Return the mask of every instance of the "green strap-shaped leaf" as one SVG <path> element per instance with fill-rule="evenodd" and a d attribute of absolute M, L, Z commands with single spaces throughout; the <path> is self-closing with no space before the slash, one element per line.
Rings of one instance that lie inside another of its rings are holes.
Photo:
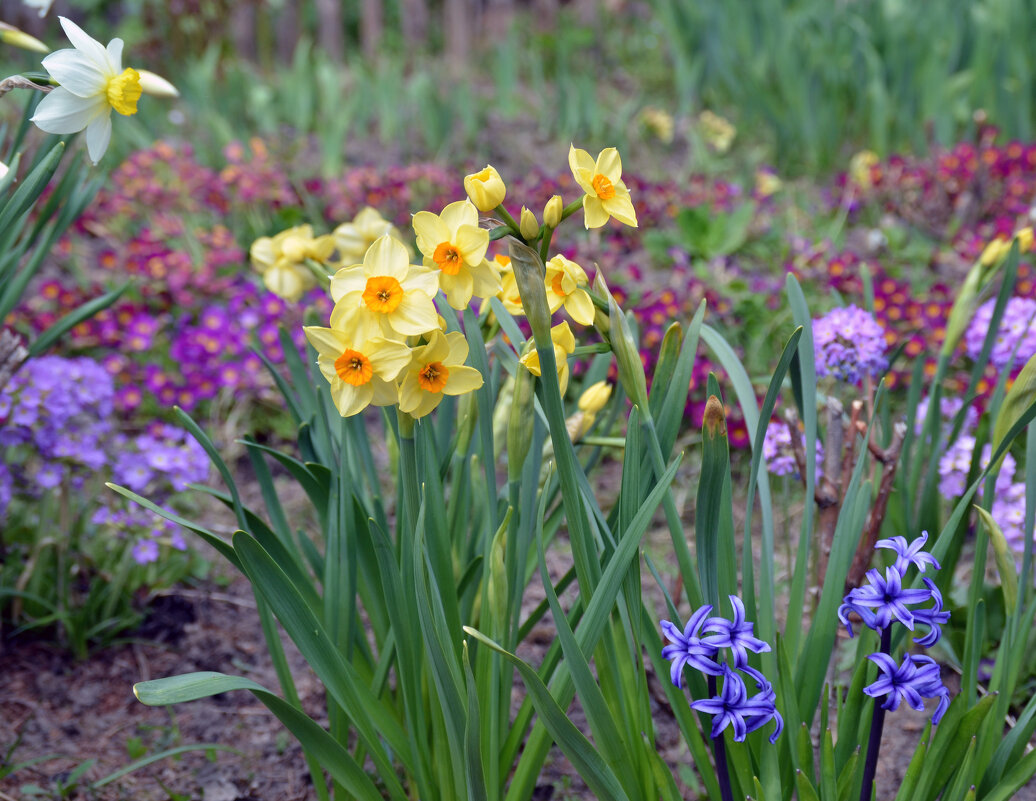
<path fill-rule="evenodd" d="M 975 506 L 976 510 L 987 532 L 994 551 L 995 560 L 1000 577 L 1001 590 L 1004 598 L 1005 606 L 1008 615 L 1012 614 L 1017 606 L 1018 598 L 1018 584 L 1017 569 L 1014 556 L 1001 529 L 990 513 L 980 506 Z"/>
<path fill-rule="evenodd" d="M 195 700 L 234 690 L 248 690 L 274 714 L 295 736 L 306 751 L 314 756 L 339 784 L 355 797 L 364 801 L 383 801 L 383 797 L 371 779 L 356 762 L 348 751 L 307 715 L 254 681 L 216 672 L 198 672 L 138 683 L 133 689 L 137 699 L 148 706 L 163 706 Z"/>
<path fill-rule="evenodd" d="M 590 742 L 571 721 L 532 667 L 526 662 L 472 628 L 465 626 L 464 631 L 475 639 L 499 653 L 514 665 L 523 679 L 538 714 L 546 729 L 562 751 L 587 783 L 596 798 L 614 801 L 630 801 L 611 768 Z"/>

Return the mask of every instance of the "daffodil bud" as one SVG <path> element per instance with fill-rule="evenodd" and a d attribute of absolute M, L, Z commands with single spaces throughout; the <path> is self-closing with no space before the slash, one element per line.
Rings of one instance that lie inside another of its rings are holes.
<path fill-rule="evenodd" d="M 519 229 L 522 236 L 525 240 L 531 242 L 538 238 L 540 231 L 540 226 L 533 212 L 532 212 L 523 205 L 519 220 Z"/>
<path fill-rule="evenodd" d="M 478 417 L 477 395 L 473 392 L 466 392 L 459 397 L 457 418 L 458 434 L 456 448 L 456 452 L 460 454 L 466 454 Z"/>
<path fill-rule="evenodd" d="M 50 48 L 41 41 L 13 26 L 0 22 L 0 41 L 19 48 L 37 52 L 46 53 L 50 53 Z"/>
<path fill-rule="evenodd" d="M 1016 232 L 1015 237 L 1019 245 L 1019 251 L 1022 253 L 1026 253 L 1032 249 L 1034 237 L 1034 232 L 1032 227 L 1025 227 Z"/>
<path fill-rule="evenodd" d="M 607 405 L 612 393 L 612 387 L 608 382 L 602 380 L 588 387 L 581 395 L 578 401 L 578 407 L 581 411 L 592 414 L 600 412 Z"/>
<path fill-rule="evenodd" d="M 509 245 L 511 264 L 523 307 L 535 338 L 542 341 L 550 336 L 551 315 L 544 282 L 546 269 L 538 251 L 512 239 Z"/>
<path fill-rule="evenodd" d="M 546 203 L 543 214 L 544 224 L 553 229 L 559 225 L 563 214 L 563 202 L 560 195 L 555 194 Z"/>
<path fill-rule="evenodd" d="M 627 394 L 635 404 L 639 405 L 643 413 L 647 408 L 647 394 L 643 363 L 641 360 L 637 343 L 633 336 L 626 317 L 610 293 L 607 296 L 609 307 L 609 319 L 610 327 L 609 338 L 611 347 L 616 359 L 620 379 Z"/>
<path fill-rule="evenodd" d="M 513 382 L 513 393 L 510 406 L 506 438 L 507 448 L 508 480 L 512 482 L 520 481 L 525 461 L 532 443 L 532 427 L 535 416 L 534 407 L 534 397 L 535 379 L 533 373 L 520 367 L 516 372 Z M 535 353 L 535 345 L 530 342 L 527 347 L 530 353 Z"/>
<path fill-rule="evenodd" d="M 487 165 L 482 171 L 465 176 L 463 182 L 465 190 L 471 201 L 480 212 L 490 212 L 502 203 L 506 194 L 506 187 L 500 175 L 492 165 Z"/>
<path fill-rule="evenodd" d="M 998 236 L 989 242 L 980 255 L 979 261 L 982 266 L 991 266 L 1003 258 L 1009 248 L 1009 243 L 1002 237 Z"/>
<path fill-rule="evenodd" d="M 180 96 L 179 92 L 173 84 L 163 77 L 151 71 L 142 69 L 137 69 L 141 90 L 145 94 L 161 98 L 175 98 Z"/>
<path fill-rule="evenodd" d="M 489 608 L 489 616 L 492 623 L 492 636 L 502 638 L 505 632 L 508 608 L 508 581 L 505 560 L 507 540 L 507 531 L 513 510 L 509 507 L 492 541 L 489 557 L 489 572 L 487 592 Z"/>

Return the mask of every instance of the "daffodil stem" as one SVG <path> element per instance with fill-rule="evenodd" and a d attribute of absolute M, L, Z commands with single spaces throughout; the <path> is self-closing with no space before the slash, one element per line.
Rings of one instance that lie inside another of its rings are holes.
<path fill-rule="evenodd" d="M 873 786 L 885 715 L 885 707 L 876 697 L 873 701 L 873 711 L 860 797 L 860 801 L 870 801 L 873 794 Z M 880 653 L 891 654 L 891 626 L 887 626 L 882 630 L 880 646 Z"/>
<path fill-rule="evenodd" d="M 510 228 L 512 233 L 521 241 L 525 241 L 520 232 L 520 227 L 518 224 L 502 204 L 500 204 L 496 210 Z"/>
<path fill-rule="evenodd" d="M 564 208 L 562 213 L 561 220 L 565 220 L 573 214 L 582 208 L 583 204 L 582 196 L 578 200 L 574 201 Z"/>
<path fill-rule="evenodd" d="M 417 460 L 414 433 L 414 419 L 408 414 L 398 411 L 401 487 L 403 500 L 404 524 L 401 530 L 408 546 L 416 529 L 419 512 L 419 486 L 417 472 Z M 403 553 L 407 553 L 408 549 L 404 546 Z"/>
<path fill-rule="evenodd" d="M 717 736 L 713 738 L 714 754 L 715 758 L 717 779 L 719 784 L 722 801 L 733 801 L 733 797 L 728 768 L 726 754 L 724 734 L 722 732 Z M 717 682 L 715 676 L 709 675 L 707 678 L 708 698 L 716 697 L 717 692 Z"/>
<path fill-rule="evenodd" d="M 542 229 L 541 234 L 540 256 L 542 261 L 546 262 L 553 235 L 555 229 L 545 225 Z"/>
<path fill-rule="evenodd" d="M 573 352 L 573 355 L 577 357 L 581 356 L 598 354 L 611 352 L 612 349 L 610 345 L 602 342 L 583 346 L 577 346 Z"/>

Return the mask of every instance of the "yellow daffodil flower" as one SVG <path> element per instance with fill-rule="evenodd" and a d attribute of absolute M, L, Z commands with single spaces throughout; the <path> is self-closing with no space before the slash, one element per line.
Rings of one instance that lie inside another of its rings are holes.
<path fill-rule="evenodd" d="M 1019 243 L 1019 253 L 1027 253 L 1032 249 L 1034 240 L 1034 232 L 1032 227 L 1025 227 L 1016 231 L 1014 239 Z"/>
<path fill-rule="evenodd" d="M 251 261 L 255 269 L 263 275 L 264 283 L 271 292 L 291 302 L 297 302 L 305 292 L 316 284 L 316 277 L 305 263 L 307 259 L 320 263 L 326 263 L 334 249 L 334 239 L 329 235 L 314 237 L 312 226 L 307 224 L 285 230 L 272 237 L 261 237 L 254 242 L 250 250 Z"/>
<path fill-rule="evenodd" d="M 384 235 L 375 241 L 367 251 L 361 264 L 339 269 L 331 279 L 330 292 L 335 304 L 330 320 L 331 328 L 346 328 L 357 324 L 365 337 L 379 336 L 394 337 L 418 336 L 438 328 L 439 322 L 433 299 L 438 290 L 439 278 L 437 272 L 409 264 L 409 253 L 403 244 L 389 235 Z"/>
<path fill-rule="evenodd" d="M 987 244 L 979 258 L 980 264 L 984 266 L 990 266 L 998 262 L 1006 256 L 1010 249 L 1010 241 L 1001 236 L 997 236 Z"/>
<path fill-rule="evenodd" d="M 496 294 L 501 288 L 498 276 L 485 258 L 489 240 L 489 232 L 478 227 L 478 210 L 466 200 L 452 203 L 445 207 L 440 216 L 424 210 L 413 216 L 413 225 L 417 238 L 417 246 L 424 256 L 424 266 L 438 269 L 439 284 L 451 307 L 458 310 L 466 308 L 474 295 L 484 298 Z"/>
<path fill-rule="evenodd" d="M 58 18 L 74 48 L 56 51 L 43 59 L 42 64 L 58 85 L 38 104 L 32 120 L 42 131 L 55 134 L 71 134 L 85 129 L 88 154 L 96 165 L 109 145 L 112 129 L 110 115 L 112 110 L 126 116 L 135 114 L 142 91 L 139 73 L 132 68 L 122 69 L 123 40 L 116 38 L 106 48 L 65 17 Z"/>
<path fill-rule="evenodd" d="M 849 170 L 849 174 L 852 181 L 862 189 L 867 190 L 871 188 L 873 184 L 872 177 L 872 168 L 879 163 L 880 160 L 877 154 L 872 151 L 865 150 L 857 153 L 850 159 Z"/>
<path fill-rule="evenodd" d="M 494 257 L 493 266 L 498 269 L 501 283 L 501 289 L 497 296 L 506 310 L 513 315 L 524 315 L 524 311 L 519 290 L 509 255 L 499 254 Z"/>
<path fill-rule="evenodd" d="M 574 336 L 567 322 L 563 322 L 551 328 L 551 336 L 555 358 L 557 365 L 561 396 L 564 396 L 567 388 L 570 372 L 568 361 L 568 356 L 574 352 L 576 345 Z M 541 369 L 539 355 L 537 349 L 532 349 L 520 358 L 520 362 L 534 375 L 541 376 Z"/>
<path fill-rule="evenodd" d="M 330 384 L 331 395 L 337 409 L 344 418 L 358 413 L 370 405 L 383 406 L 395 404 L 399 399 L 395 380 L 411 360 L 411 351 L 405 344 L 380 337 L 364 339 L 357 328 L 343 330 L 339 329 L 308 326 L 303 328 L 306 336 L 318 353 L 318 367 Z"/>
<path fill-rule="evenodd" d="M 399 410 L 417 418 L 425 416 L 437 407 L 445 395 L 459 395 L 477 390 L 483 385 L 482 374 L 476 369 L 465 365 L 469 350 L 465 336 L 458 332 L 443 333 L 436 329 L 431 335 L 427 344 L 414 349 L 412 361 L 403 374 L 399 389 Z"/>
<path fill-rule="evenodd" d="M 613 147 L 602 150 L 595 162 L 587 151 L 570 146 L 569 164 L 575 180 L 586 194 L 583 199 L 584 221 L 587 229 L 601 227 L 612 217 L 627 225 L 637 227 L 637 220 L 628 189 L 621 179 L 621 160 L 617 150 Z"/>
<path fill-rule="evenodd" d="M 399 231 L 390 221 L 383 218 L 377 210 L 369 206 L 361 210 L 351 222 L 343 223 L 333 230 L 333 234 L 340 257 L 342 266 L 349 266 L 361 262 L 369 247 L 381 236 L 389 235 L 402 242 L 402 237 Z"/>
<path fill-rule="evenodd" d="M 698 119 L 702 135 L 708 145 L 721 154 L 726 152 L 730 147 L 737 133 L 736 128 L 727 120 L 711 111 L 707 110 L 701 113 Z"/>
<path fill-rule="evenodd" d="M 546 265 L 545 281 L 547 297 L 551 315 L 563 306 L 572 319 L 583 325 L 591 325 L 594 320 L 594 306 L 589 294 L 583 287 L 588 286 L 588 277 L 581 266 L 559 254 L 548 261 Z"/>
<path fill-rule="evenodd" d="M 612 394 L 612 387 L 605 381 L 600 381 L 585 389 L 578 401 L 578 410 L 566 420 L 566 426 L 570 439 L 574 442 L 580 441 L 589 431 L 596 420 L 596 416 L 606 405 Z"/>
<path fill-rule="evenodd" d="M 493 210 L 503 202 L 506 194 L 506 187 L 500 175 L 492 165 L 487 165 L 484 169 L 476 173 L 465 176 L 463 183 L 466 193 L 478 211 L 485 213 Z"/>

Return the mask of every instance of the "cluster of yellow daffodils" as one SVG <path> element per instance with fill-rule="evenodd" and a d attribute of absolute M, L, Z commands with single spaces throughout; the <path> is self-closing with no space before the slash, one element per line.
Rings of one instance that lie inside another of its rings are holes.
<path fill-rule="evenodd" d="M 350 417 L 370 405 L 383 406 L 398 404 L 400 410 L 418 419 L 436 408 L 444 396 L 467 393 L 482 387 L 483 379 L 477 370 L 465 365 L 469 349 L 463 334 L 456 332 L 444 333 L 434 300 L 441 287 L 440 271 L 412 264 L 406 246 L 390 234 L 384 234 L 368 248 L 361 263 L 339 269 L 330 280 L 330 294 L 335 303 L 328 327 L 305 327 L 305 335 L 318 353 L 318 366 L 330 384 L 332 397 L 341 415 Z"/>
<path fill-rule="evenodd" d="M 250 250 L 251 261 L 256 270 L 262 274 L 265 286 L 276 295 L 292 302 L 298 301 L 306 291 L 316 285 L 318 274 L 315 270 L 329 260 L 336 247 L 335 237 L 328 235 L 314 237 L 312 226 L 307 224 L 291 228 L 271 237 L 261 237 L 254 242 Z"/>
<path fill-rule="evenodd" d="M 568 162 L 584 195 L 567 207 L 557 194 L 544 206 L 542 226 L 533 212 L 523 206 L 518 223 L 502 205 L 508 189 L 496 169 L 489 165 L 463 179 L 468 199 L 449 204 L 439 212 L 418 211 L 411 220 L 421 264 L 411 264 L 411 252 L 391 223 L 369 207 L 326 237 L 315 237 L 307 225 L 257 240 L 251 251 L 253 264 L 262 272 L 268 288 L 283 296 L 297 298 L 319 278 L 321 265 L 342 264 L 326 283 L 334 305 L 327 327 L 307 326 L 304 333 L 318 354 L 318 367 L 329 383 L 335 405 L 343 416 L 354 415 L 369 406 L 398 405 L 400 412 L 419 419 L 434 410 L 446 395 L 463 395 L 483 386 L 482 373 L 466 364 L 470 349 L 464 333 L 448 330 L 436 304 L 441 302 L 458 311 L 470 308 L 474 298 L 481 298 L 480 315 L 491 326 L 487 300 L 497 297 L 507 312 L 517 315 L 536 309 L 533 327 L 545 333 L 550 316 L 562 309 L 580 325 L 593 326 L 597 313 L 584 268 L 560 254 L 546 260 L 555 227 L 582 207 L 587 229 L 602 226 L 612 217 L 634 227 L 637 222 L 629 192 L 621 178 L 621 160 L 613 147 L 602 151 L 595 160 L 585 151 L 571 147 Z M 531 302 L 510 258 L 502 253 L 489 258 L 490 242 L 511 235 L 533 257 L 532 270 L 538 272 Z M 567 388 L 576 340 L 567 320 L 549 329 L 562 395 Z M 586 409 L 580 408 L 584 434 L 611 390 L 598 386 Z M 540 353 L 530 344 L 519 360 L 530 375 L 541 376 Z"/>

